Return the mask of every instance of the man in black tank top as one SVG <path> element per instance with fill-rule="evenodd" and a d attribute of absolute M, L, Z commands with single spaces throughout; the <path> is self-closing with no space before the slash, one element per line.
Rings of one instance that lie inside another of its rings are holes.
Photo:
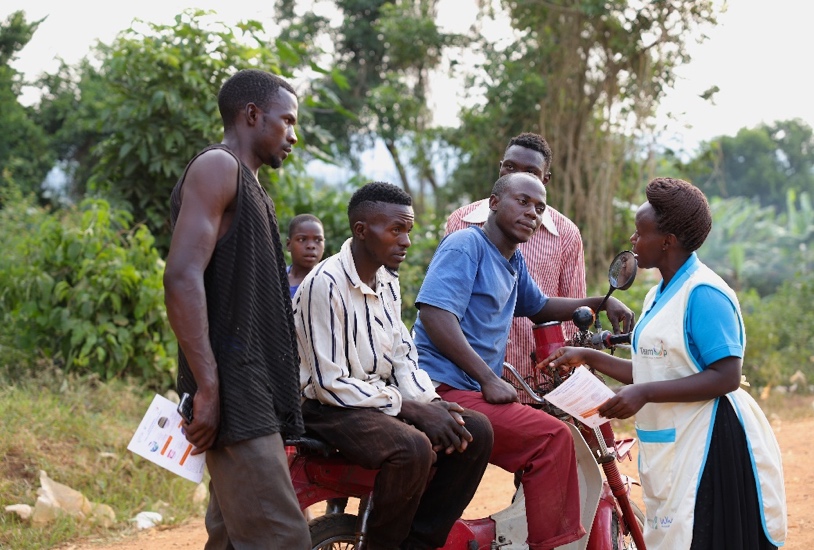
<path fill-rule="evenodd" d="M 257 172 L 263 164 L 279 169 L 297 140 L 295 132 L 298 104 L 295 91 L 284 79 L 260 70 L 241 70 L 225 82 L 219 92 L 218 103 L 224 127 L 223 143 L 209 146 L 191 160 L 171 195 L 172 238 L 164 275 L 165 299 L 169 320 L 179 342 L 178 391 L 194 395 L 192 422 L 186 425 L 187 438 L 196 448 L 193 455 L 206 451 L 206 463 L 211 476 L 209 505 L 206 516 L 207 549 L 246 548 L 310 549 L 309 531 L 291 485 L 282 434 L 297 435 L 303 432 L 298 383 L 298 361 L 285 264 L 273 201 L 257 181 Z"/>

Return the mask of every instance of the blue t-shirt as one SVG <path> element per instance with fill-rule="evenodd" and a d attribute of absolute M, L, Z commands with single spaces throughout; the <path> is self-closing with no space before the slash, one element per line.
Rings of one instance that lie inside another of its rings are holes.
<path fill-rule="evenodd" d="M 731 356 L 744 357 L 744 336 L 741 330 L 741 316 L 729 297 L 717 288 L 707 285 L 699 285 L 691 292 L 684 321 L 690 354 L 702 370 L 716 361 Z M 696 269 L 700 263 L 696 253 L 693 253 L 672 278 L 666 289 L 660 282 L 653 304 L 657 304 L 661 297 L 670 291 L 673 285 L 684 279 L 683 275 Z"/>
<path fill-rule="evenodd" d="M 300 285 L 295 285 L 293 286 L 289 285 L 290 293 L 290 297 L 293 299 L 294 296 L 299 286 Z M 287 275 L 290 271 L 292 266 L 287 266 L 286 271 Z"/>
<path fill-rule="evenodd" d="M 451 312 L 457 317 L 464 335 L 474 350 L 498 376 L 502 374 L 508 336 L 513 316 L 532 316 L 544 307 L 548 299 L 539 289 L 529 274 L 521 253 L 516 251 L 510 260 L 505 259 L 480 227 L 471 227 L 453 233 L 444 238 L 435 252 L 416 300 L 417 307 L 426 304 Z M 419 313 L 414 329 L 414 337 L 419 357 L 419 366 L 430 374 L 432 379 L 458 389 L 480 391 L 480 385 L 454 363 L 441 354 L 428 337 Z"/>

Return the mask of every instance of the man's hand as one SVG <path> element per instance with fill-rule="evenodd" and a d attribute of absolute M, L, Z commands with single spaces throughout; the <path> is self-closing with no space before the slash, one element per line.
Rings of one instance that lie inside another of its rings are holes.
<path fill-rule="evenodd" d="M 481 385 L 481 392 L 484 398 L 487 403 L 495 404 L 510 403 L 519 401 L 516 389 L 511 384 L 500 378 L 493 376 L 485 383 Z"/>
<path fill-rule="evenodd" d="M 457 404 L 440 400 L 425 404 L 412 401 L 403 401 L 400 416 L 407 420 L 426 435 L 430 440 L 435 452 L 444 451 L 447 455 L 456 450 L 462 453 L 473 439 L 472 435 L 466 430 L 464 420 L 461 415 L 465 410 Z"/>
<path fill-rule="evenodd" d="M 191 454 L 195 455 L 203 453 L 214 444 L 219 429 L 220 413 L 220 408 L 218 392 L 205 392 L 199 388 L 194 397 L 193 406 L 193 423 L 185 423 L 186 439 L 196 447 Z"/>
<path fill-rule="evenodd" d="M 631 310 L 621 302 L 613 297 L 610 297 L 606 303 L 605 308 L 607 316 L 612 325 L 613 331 L 616 335 L 622 332 L 628 332 L 632 331 L 635 314 Z M 624 330 L 621 329 L 624 325 Z"/>

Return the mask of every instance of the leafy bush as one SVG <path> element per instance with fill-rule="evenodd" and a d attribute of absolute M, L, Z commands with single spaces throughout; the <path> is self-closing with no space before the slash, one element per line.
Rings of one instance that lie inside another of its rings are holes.
<path fill-rule="evenodd" d="M 776 293 L 761 299 L 754 290 L 740 296 L 747 338 L 746 356 L 744 360 L 744 373 L 752 386 L 787 385 L 791 376 L 798 370 L 809 376 L 808 382 L 812 383 L 811 374 L 814 361 L 814 313 L 810 306 L 814 301 L 814 283 L 809 276 L 801 275 L 782 284 Z"/>
<path fill-rule="evenodd" d="M 5 204 L 0 213 L 0 241 L 4 253 L 0 259 L 0 313 L 6 333 L 5 343 L 34 357 L 43 355 L 54 358 L 66 371 L 97 374 L 104 380 L 124 376 L 132 376 L 153 387 L 166 387 L 171 383 L 175 362 L 176 343 L 168 323 L 163 303 L 163 265 L 148 229 L 141 225 L 130 227 L 131 219 L 128 213 L 112 209 L 106 201 L 86 200 L 79 207 L 52 212 L 38 207 L 18 196 Z"/>

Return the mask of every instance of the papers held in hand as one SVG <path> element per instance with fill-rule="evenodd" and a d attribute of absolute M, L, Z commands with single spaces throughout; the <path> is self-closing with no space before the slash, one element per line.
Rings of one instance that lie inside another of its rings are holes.
<path fill-rule="evenodd" d="M 578 366 L 568 379 L 555 389 L 543 396 L 550 403 L 577 419 L 584 424 L 592 428 L 598 427 L 609 420 L 600 416 L 597 409 L 614 395 L 614 392 L 584 366 Z"/>
<path fill-rule="evenodd" d="M 198 483 L 202 481 L 205 464 L 205 453 L 194 455 L 190 454 L 194 447 L 186 440 L 183 422 L 175 404 L 162 396 L 156 395 L 133 436 L 127 449 L 168 470 L 191 481 Z"/>

